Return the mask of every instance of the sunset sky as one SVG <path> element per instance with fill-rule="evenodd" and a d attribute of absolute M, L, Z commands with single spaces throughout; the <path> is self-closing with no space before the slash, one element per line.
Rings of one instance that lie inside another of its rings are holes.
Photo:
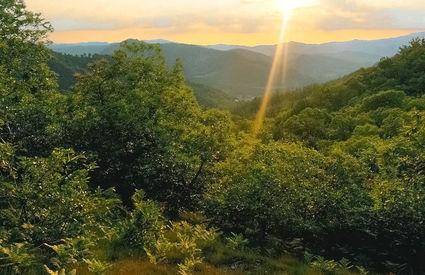
<path fill-rule="evenodd" d="M 204 44 L 242 44 L 246 45 L 273 44 L 278 41 L 282 19 L 282 3 L 286 0 L 74 0 L 70 1 L 48 0 L 25 0 L 28 7 L 31 11 L 41 12 L 52 24 L 56 31 L 50 37 L 52 41 L 59 43 L 68 43 L 94 41 L 118 42 L 129 38 L 146 39 L 156 39 L 161 38 L 183 43 Z M 310 43 L 319 43 L 331 41 L 344 41 L 354 39 L 374 39 L 392 37 L 425 30 L 425 0 L 300 0 L 291 2 L 296 6 L 292 11 L 286 34 L 286 40 Z"/>

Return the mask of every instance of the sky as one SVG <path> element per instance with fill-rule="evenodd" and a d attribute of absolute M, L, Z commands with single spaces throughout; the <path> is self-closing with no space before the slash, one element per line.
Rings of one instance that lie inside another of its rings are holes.
<path fill-rule="evenodd" d="M 50 21 L 55 30 L 49 38 L 56 43 L 70 43 L 94 41 L 119 42 L 129 38 L 148 40 L 161 38 L 177 42 L 203 45 L 214 44 L 232 44 L 247 45 L 276 44 L 279 38 L 284 14 L 282 7 L 289 5 L 293 8 L 290 13 L 284 40 L 308 43 L 321 43 L 333 41 L 345 41 L 355 39 L 376 39 L 401 36 L 414 32 L 425 31 L 425 0 L 256 0 L 25 0 L 28 8 L 33 11 L 42 13 L 46 19 Z"/>

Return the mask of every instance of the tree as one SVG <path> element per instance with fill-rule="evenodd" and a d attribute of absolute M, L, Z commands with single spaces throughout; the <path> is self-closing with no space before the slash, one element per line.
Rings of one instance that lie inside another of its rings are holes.
<path fill-rule="evenodd" d="M 205 210 L 218 226 L 228 231 L 242 233 L 253 240 L 258 241 L 273 238 L 287 239 L 286 238 L 326 234 L 344 226 L 344 222 L 353 210 L 361 207 L 364 200 L 360 190 L 362 177 L 355 179 L 351 162 L 345 167 L 337 162 L 332 161 L 316 151 L 297 144 L 271 143 L 267 145 L 258 145 L 251 154 L 244 155 L 236 154 L 226 162 L 217 166 L 219 176 L 211 186 L 204 200 Z"/>
<path fill-rule="evenodd" d="M 176 215 L 180 208 L 194 209 L 203 191 L 203 183 L 199 181 L 209 165 L 222 155 L 225 145 L 224 131 L 229 129 L 230 121 L 227 115 L 223 115 L 219 112 L 203 112 L 196 103 L 193 93 L 185 84 L 180 63 L 172 69 L 168 69 L 158 46 L 135 42 L 127 42 L 108 60 L 104 59 L 91 65 L 90 71 L 85 75 L 80 76 L 74 89 L 68 99 L 67 114 L 58 123 L 59 127 L 55 138 L 60 146 L 73 148 L 78 151 L 86 152 L 100 167 L 91 174 L 94 184 L 105 188 L 115 186 L 125 202 L 129 203 L 134 189 L 144 189 L 148 198 L 166 203 L 166 209 Z M 223 127 L 213 129 L 219 125 Z"/>
<path fill-rule="evenodd" d="M 307 146 L 316 147 L 320 141 L 327 138 L 329 134 L 327 128 L 331 121 L 332 117 L 326 110 L 314 108 L 306 108 L 298 114 L 290 117 L 279 126 L 281 129 L 278 131 L 282 132 L 281 136 L 293 137 L 297 140 L 304 142 Z"/>
<path fill-rule="evenodd" d="M 0 93 L 1 99 L 0 104 L 0 116 L 5 124 L 0 133 L 0 137 L 4 140 L 14 143 L 20 152 L 32 155 L 44 150 L 49 144 L 45 132 L 52 116 L 57 110 L 58 102 L 56 87 L 55 76 L 49 69 L 46 63 L 50 55 L 46 45 L 46 36 L 52 29 L 49 23 L 44 20 L 41 15 L 27 11 L 24 2 L 20 0 L 5 0 L 0 3 Z M 54 148 L 43 151 L 47 155 Z"/>
<path fill-rule="evenodd" d="M 399 91 L 390 90 L 388 91 L 383 91 L 365 98 L 363 100 L 361 108 L 365 112 L 376 110 L 379 108 L 401 108 L 404 104 L 406 96 L 405 92 Z"/>
<path fill-rule="evenodd" d="M 401 47 L 399 51 L 394 57 L 381 60 L 376 69 L 371 73 L 369 77 L 372 81 L 373 85 L 376 90 L 395 89 L 403 90 L 407 95 L 414 96 L 421 96 L 424 92 L 423 88 L 425 84 L 424 70 L 425 60 L 425 39 L 416 38 L 411 40 L 410 44 L 405 46 Z"/>
<path fill-rule="evenodd" d="M 73 250 L 69 250 L 67 256 L 72 257 L 83 252 L 86 246 L 93 245 L 95 240 L 106 233 L 115 214 L 115 210 L 119 202 L 111 191 L 104 191 L 98 190 L 93 194 L 88 188 L 88 172 L 95 167 L 86 161 L 85 156 L 76 154 L 71 150 L 56 149 L 48 158 L 19 158 L 15 155 L 14 148 L 10 144 L 0 143 L 0 240 L 0 264 L 2 268 L 7 267 L 20 273 L 25 272 L 26 268 L 41 268 L 43 264 L 53 265 L 58 267 L 69 263 L 60 258 L 56 258 L 51 248 L 57 249 L 58 245 L 67 246 L 77 242 L 81 243 Z"/>

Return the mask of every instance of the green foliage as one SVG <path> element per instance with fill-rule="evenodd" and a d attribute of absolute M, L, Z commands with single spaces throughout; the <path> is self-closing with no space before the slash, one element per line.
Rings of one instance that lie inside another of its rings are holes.
<path fill-rule="evenodd" d="M 68 101 L 69 111 L 57 124 L 56 138 L 61 146 L 74 148 L 79 151 L 86 151 L 100 167 L 91 174 L 94 184 L 104 187 L 115 186 L 125 202 L 129 204 L 129 198 L 135 188 L 142 188 L 150 199 L 154 199 L 166 203 L 166 210 L 175 216 L 181 208 L 194 209 L 204 189 L 204 184 L 199 181 L 210 164 L 216 161 L 224 151 L 223 144 L 219 142 L 226 138 L 222 133 L 229 128 L 230 122 L 226 115 L 215 112 L 203 113 L 196 103 L 192 91 L 186 86 L 182 76 L 180 63 L 168 70 L 157 46 L 140 43 L 126 43 L 109 59 L 92 64 L 89 73 L 80 77 Z M 215 131 L 213 127 L 221 124 L 222 128 Z"/>
<path fill-rule="evenodd" d="M 343 258 L 339 261 L 331 260 L 327 260 L 323 257 L 310 254 L 306 252 L 304 257 L 307 264 L 308 264 L 313 268 L 325 274 L 364 274 L 364 275 L 368 274 L 364 267 L 360 266 L 353 266 L 349 260 Z"/>
<path fill-rule="evenodd" d="M 249 242 L 248 240 L 244 238 L 242 234 L 239 234 L 231 233 L 231 237 L 227 237 L 226 240 L 230 249 L 237 250 L 242 250 L 247 246 Z"/>
<path fill-rule="evenodd" d="M 84 252 L 90 245 L 84 236 L 101 233 L 112 217 L 117 200 L 106 191 L 91 192 L 87 185 L 87 176 L 89 171 L 94 166 L 84 161 L 84 156 L 75 154 L 72 150 L 55 150 L 49 158 L 16 158 L 11 147 L 6 144 L 0 144 L 1 154 L 0 196 L 2 200 L 0 207 L 0 219 L 1 225 L 0 232 L 3 241 L 1 244 L 3 253 L 5 257 L 1 260 L 4 266 L 14 266 L 18 268 L 27 268 L 49 262 L 58 267 L 73 263 L 77 260 L 86 257 L 88 253 Z M 53 256 L 47 248 L 53 250 L 57 256 Z"/>
<path fill-rule="evenodd" d="M 52 57 L 48 62 L 50 69 L 57 74 L 59 90 L 62 92 L 67 92 L 75 85 L 79 75 L 88 73 L 90 64 L 104 58 L 107 59 L 111 57 L 107 55 L 93 54 L 95 55 L 88 54 L 78 55 L 64 54 L 57 52 L 52 52 Z M 187 85 L 192 88 L 196 100 L 199 105 L 205 108 L 211 108 L 230 109 L 235 103 L 236 99 L 221 90 L 189 81 Z"/>
<path fill-rule="evenodd" d="M 322 165 L 309 164 L 310 169 L 320 167 L 324 176 L 316 183 L 322 190 L 312 194 L 313 198 L 328 198 L 327 203 L 338 207 L 338 211 L 331 215 L 336 220 L 326 223 L 326 218 L 315 214 L 307 219 L 313 226 L 307 226 L 302 220 L 294 225 L 286 226 L 280 221 L 286 216 L 281 216 L 278 222 L 271 220 L 270 209 L 277 209 L 278 214 L 284 212 L 278 208 L 281 200 L 287 205 L 297 205 L 289 211 L 295 217 L 303 217 L 297 210 L 304 208 L 281 193 L 279 200 L 268 194 L 263 201 L 261 195 L 265 188 L 272 194 L 279 194 L 280 190 L 261 183 L 277 181 L 285 165 L 301 167 L 306 161 L 296 163 L 286 156 L 276 158 L 285 162 L 267 173 L 263 172 L 274 165 L 261 160 L 261 176 L 251 185 L 245 185 L 249 169 L 253 164 L 241 161 L 233 162 L 227 174 L 219 167 L 223 174 L 221 183 L 216 184 L 212 194 L 206 197 L 206 208 L 211 210 L 210 215 L 228 230 L 243 230 L 250 227 L 244 223 L 240 228 L 239 215 L 243 215 L 252 205 L 250 217 L 268 230 L 257 230 L 273 235 L 270 227 L 281 233 L 280 238 L 285 238 L 285 229 L 290 228 L 286 237 L 302 236 L 307 246 L 323 252 L 330 258 L 347 257 L 365 265 L 373 265 L 377 268 L 402 272 L 424 269 L 419 259 L 423 257 L 424 245 L 422 232 L 424 206 L 422 204 L 424 175 L 423 162 L 424 135 L 423 90 L 421 82 L 424 41 L 414 40 L 394 57 L 382 60 L 376 67 L 362 70 L 344 78 L 319 86 L 314 86 L 276 97 L 269 111 L 271 118 L 268 126 L 272 129 L 274 139 L 283 146 L 287 142 L 299 141 L 304 146 L 317 149 L 320 155 L 310 156 Z M 295 186 L 301 187 L 304 177 L 309 172 L 298 172 L 293 181 Z M 244 163 L 244 176 L 238 179 L 238 162 Z M 298 190 L 300 194 L 312 193 L 313 187 Z M 238 209 L 241 213 L 232 213 L 226 209 Z M 292 198 L 302 197 L 293 193 L 286 195 Z M 305 226 L 300 232 L 293 231 L 301 225 Z M 343 237 L 348 231 L 353 238 Z M 274 153 L 269 153 L 266 158 L 273 158 Z M 313 182 L 314 175 L 310 175 L 308 180 Z M 253 156 L 259 156 L 258 152 L 254 151 Z M 262 190 L 254 188 L 262 185 Z"/>
<path fill-rule="evenodd" d="M 338 265 L 337 264 L 335 261 L 331 260 L 326 260 L 322 257 L 318 256 L 311 264 L 311 266 L 316 269 L 317 269 L 326 273 L 332 273 L 336 270 Z"/>
<path fill-rule="evenodd" d="M 161 231 L 164 224 L 164 219 L 162 216 L 162 211 L 156 203 L 148 200 L 144 200 L 144 192 L 141 190 L 137 190 L 133 196 L 134 209 L 131 213 L 129 223 L 125 225 L 126 227 L 122 237 L 118 241 L 118 246 L 126 246 L 144 252 L 144 249 L 152 249 L 160 236 Z"/>
<path fill-rule="evenodd" d="M 5 0 L 0 3 L 0 66 L 4 68 L 9 75 L 15 79 L 14 88 L 18 89 L 23 87 L 31 89 L 38 88 L 44 84 L 38 82 L 42 80 L 41 76 L 46 72 L 46 67 L 43 63 L 48 57 L 46 49 L 44 46 L 47 35 L 52 29 L 49 23 L 44 20 L 41 15 L 27 11 L 23 0 Z"/>
<path fill-rule="evenodd" d="M 360 180 L 347 172 L 349 168 L 339 163 L 333 162 L 314 150 L 310 150 L 296 144 L 286 144 L 273 143 L 266 145 L 260 145 L 244 159 L 238 156 L 220 165 L 221 181 L 212 185 L 205 199 L 205 211 L 224 229 L 235 232 L 239 232 L 255 240 L 265 240 L 267 236 L 282 238 L 308 233 L 316 234 L 339 227 L 355 208 L 361 208 L 361 204 L 365 203 L 364 196 L 358 186 Z"/>
<path fill-rule="evenodd" d="M 218 237 L 218 232 L 214 229 L 207 229 L 205 225 L 195 225 L 195 226 L 183 221 L 181 222 L 174 222 L 165 228 L 163 230 L 161 236 L 156 243 L 153 249 L 145 248 L 150 260 L 155 263 L 164 262 L 174 263 L 178 264 L 180 274 L 190 274 L 193 269 L 202 262 L 202 250 L 211 245 Z"/>
<path fill-rule="evenodd" d="M 84 259 L 84 261 L 88 266 L 88 270 L 95 275 L 100 275 L 105 274 L 112 265 L 112 264 L 107 263 L 94 259 L 95 260 Z"/>
<path fill-rule="evenodd" d="M 44 265 L 45 269 L 49 275 L 74 275 L 76 274 L 76 270 L 74 269 L 69 272 L 65 272 L 67 271 L 65 269 L 61 269 L 57 271 L 55 271 L 51 270 L 48 266 Z"/>
<path fill-rule="evenodd" d="M 317 146 L 318 140 L 325 139 L 327 138 L 329 132 L 327 128 L 331 121 L 331 116 L 324 110 L 307 108 L 297 115 L 292 116 L 285 121 L 282 125 L 278 125 L 276 130 L 282 134 L 277 134 L 278 138 L 284 135 L 288 135 L 297 138 L 297 137 L 308 146 Z"/>
<path fill-rule="evenodd" d="M 52 52 L 52 58 L 48 61 L 48 65 L 51 70 L 57 74 L 58 87 L 61 92 L 65 92 L 69 91 L 71 87 L 75 85 L 77 77 L 82 74 L 87 73 L 89 69 L 89 64 L 90 64 L 103 58 L 107 58 L 107 56 L 99 55 L 89 55 L 75 56 L 67 54 L 63 54 L 55 52 Z"/>
<path fill-rule="evenodd" d="M 373 74 L 371 78 L 373 79 L 372 84 L 380 89 L 387 89 L 389 88 L 403 90 L 406 94 L 414 96 L 422 95 L 425 81 L 423 76 L 424 68 L 424 57 L 425 49 L 424 51 L 425 39 L 413 39 L 409 45 L 402 47 L 397 55 L 391 58 L 383 59 L 378 65 L 375 70 L 372 71 Z"/>
<path fill-rule="evenodd" d="M 362 103 L 361 107 L 362 111 L 367 112 L 378 109 L 379 108 L 399 108 L 403 106 L 404 100 L 406 96 L 404 92 L 398 91 L 385 91 L 365 98 Z"/>
<path fill-rule="evenodd" d="M 195 97 L 199 105 L 203 107 L 210 108 L 230 109 L 235 103 L 236 99 L 222 91 L 205 85 L 189 82 L 188 85 L 193 89 Z"/>
<path fill-rule="evenodd" d="M 84 163 L 84 156 L 75 154 L 70 150 L 58 150 L 54 151 L 49 158 L 23 158 L 18 161 L 13 158 L 14 163 L 9 167 L 5 168 L 13 173 L 3 173 L 0 179 L 2 187 L 1 195 L 4 200 L 1 209 L 1 219 L 3 226 L 10 229 L 19 227 L 23 229 L 19 235 L 12 237 L 18 240 L 31 240 L 32 244 L 39 245 L 46 243 L 53 243 L 70 236 L 77 236 L 87 228 L 94 226 L 105 213 L 104 208 L 112 208 L 115 203 L 115 199 L 104 199 L 101 191 L 95 195 L 88 190 L 87 181 L 88 172 L 94 167 L 90 164 Z M 49 211 L 52 207 L 56 211 Z"/>
<path fill-rule="evenodd" d="M 5 0 L 0 3 L 0 98 L 0 117 L 5 125 L 0 132 L 1 139 L 16 144 L 18 148 L 26 153 L 33 153 L 35 148 L 39 149 L 48 143 L 44 132 L 56 108 L 50 103 L 56 95 L 54 90 L 57 86 L 54 80 L 54 75 L 50 72 L 46 62 L 49 57 L 49 52 L 45 45 L 45 39 L 52 27 L 40 15 L 27 11 L 23 0 Z M 44 153 L 50 152 L 54 147 L 50 147 Z"/>
<path fill-rule="evenodd" d="M 34 253 L 34 248 L 24 243 L 16 243 L 8 244 L 2 242 L 0 247 L 1 251 L 0 257 L 1 261 L 0 268 L 4 270 L 9 270 L 16 274 L 22 273 L 31 268 L 35 265 L 39 264 L 39 260 Z"/>
<path fill-rule="evenodd" d="M 261 274 L 258 267 L 278 273 L 289 270 L 286 262 L 257 255 L 273 255 L 289 251 L 300 254 L 306 250 L 321 256 L 309 256 L 309 266 L 302 266 L 293 273 L 349 274 L 352 270 L 366 275 L 363 265 L 380 270 L 401 273 L 419 273 L 424 270 L 425 232 L 425 107 L 423 99 L 425 40 L 415 40 L 392 58 L 384 59 L 375 67 L 364 69 L 338 80 L 275 96 L 260 138 L 256 139 L 246 133 L 261 99 L 236 108 L 236 128 L 229 114 L 218 110 L 203 110 L 197 105 L 193 93 L 184 80 L 180 61 L 169 70 L 158 46 L 135 42 L 124 43 L 110 58 L 98 60 L 77 76 L 76 84 L 68 94 L 59 94 L 53 73 L 45 65 L 50 53 L 45 46 L 50 26 L 41 16 L 27 11 L 21 0 L 7 0 L 0 3 L 0 271 L 15 274 L 29 273 L 72 274 L 81 268 L 96 274 L 108 272 L 115 255 L 148 256 L 152 261 L 177 265 L 181 274 L 188 274 L 202 267 L 202 261 L 231 266 Z M 115 187 L 128 209 L 124 209 L 111 186 Z"/>

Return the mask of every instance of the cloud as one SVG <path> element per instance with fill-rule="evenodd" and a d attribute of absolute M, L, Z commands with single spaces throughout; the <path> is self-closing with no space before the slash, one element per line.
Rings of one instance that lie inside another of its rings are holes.
<path fill-rule="evenodd" d="M 186 37 L 194 37 L 193 41 L 198 40 L 210 41 L 209 35 L 214 34 L 214 37 L 232 37 L 244 40 L 257 39 L 257 43 L 275 42 L 279 34 L 282 21 L 282 13 L 277 0 L 181 0 L 177 1 L 163 0 L 77 0 L 69 1 L 47 0 L 25 0 L 31 10 L 42 12 L 52 23 L 56 32 L 83 31 L 102 31 L 106 37 L 107 30 L 116 35 L 119 31 L 130 30 L 133 35 L 137 30 L 143 33 L 157 34 L 157 38 Z M 363 33 L 376 34 L 380 30 L 382 35 L 399 30 L 411 30 L 425 29 L 425 0 L 298 0 L 304 5 L 293 10 L 289 26 L 288 35 L 289 39 L 306 41 L 314 37 L 320 41 L 330 39 L 321 37 L 329 37 L 333 34 L 339 33 L 334 39 L 346 39 L 350 35 Z M 341 35 L 344 30 L 347 35 Z"/>
<path fill-rule="evenodd" d="M 385 1 L 377 0 L 372 1 L 358 0 L 320 0 L 320 6 L 314 8 L 319 10 L 316 17 L 316 26 L 320 29 L 328 31 L 338 30 L 357 29 L 425 29 L 425 1 L 411 1 L 389 0 Z"/>
<path fill-rule="evenodd" d="M 45 0 L 27 0 L 28 7 L 33 10 L 40 11 L 50 20 L 57 31 L 64 31 L 72 29 L 103 29 L 107 27 L 114 29 L 134 27 L 148 27 L 167 28 L 173 25 L 181 27 L 183 32 L 189 29 L 186 25 L 201 23 L 233 32 L 244 32 L 248 33 L 257 31 L 259 26 L 273 17 L 277 18 L 278 14 L 272 15 L 269 4 L 275 0 L 226 0 L 204 1 L 181 0 L 177 1 L 161 0 L 152 1 L 142 0 L 122 0 L 118 1 L 102 0 L 81 0 L 67 1 Z"/>

